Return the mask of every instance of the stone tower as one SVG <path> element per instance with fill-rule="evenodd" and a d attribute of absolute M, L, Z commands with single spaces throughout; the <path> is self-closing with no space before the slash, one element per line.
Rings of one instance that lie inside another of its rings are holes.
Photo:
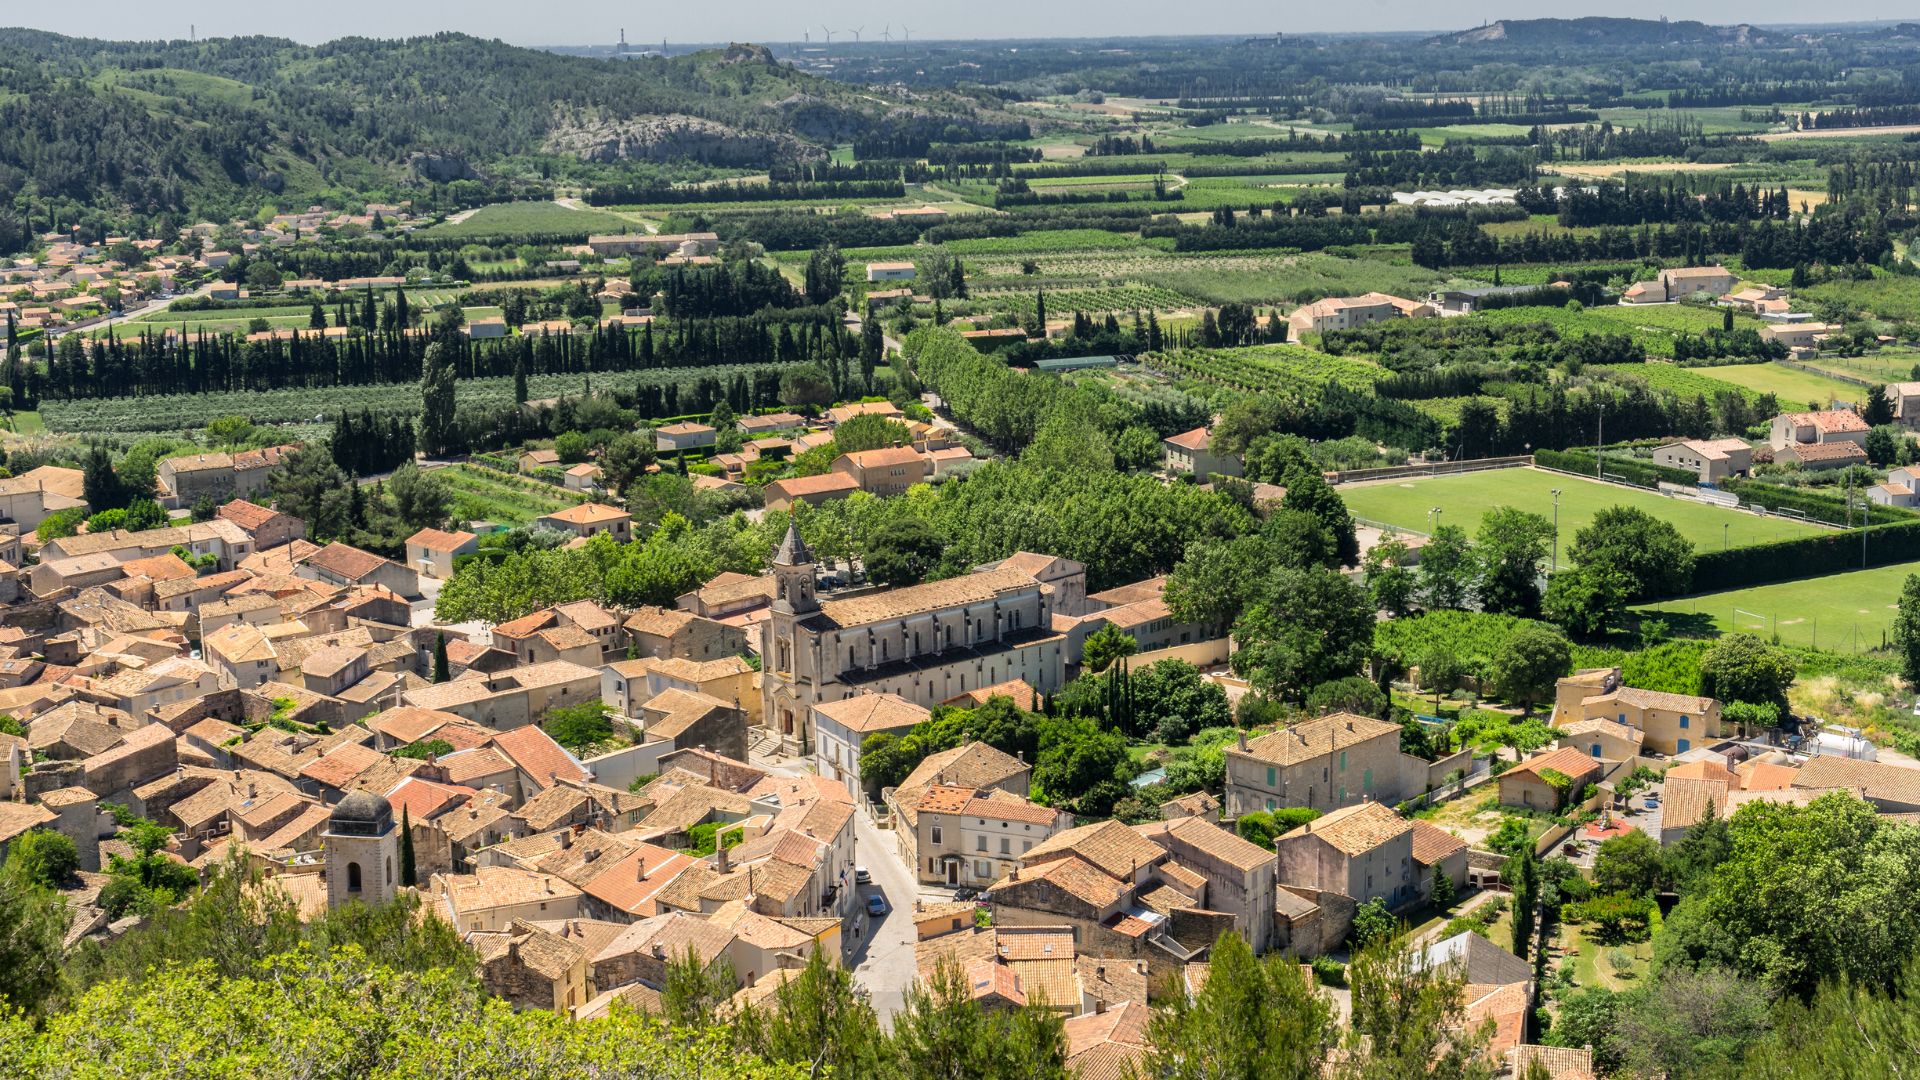
<path fill-rule="evenodd" d="M 788 529 L 771 562 L 776 589 L 771 616 L 762 624 L 763 692 L 763 721 L 778 734 L 789 751 L 805 753 L 808 741 L 805 694 L 797 693 L 800 687 L 812 684 L 812 658 L 802 654 L 797 625 L 820 612 L 815 590 L 814 558 L 790 520 Z"/>
<path fill-rule="evenodd" d="M 399 881 L 398 849 L 399 837 L 389 802 L 383 797 L 362 790 L 348 794 L 335 806 L 323 837 L 326 848 L 328 906 L 333 908 L 357 899 L 374 905 L 394 899 Z"/>
<path fill-rule="evenodd" d="M 788 530 L 772 561 L 772 572 L 777 582 L 777 593 L 772 607 L 776 613 L 790 615 L 805 615 L 819 610 L 815 594 L 814 559 L 790 520 Z"/>

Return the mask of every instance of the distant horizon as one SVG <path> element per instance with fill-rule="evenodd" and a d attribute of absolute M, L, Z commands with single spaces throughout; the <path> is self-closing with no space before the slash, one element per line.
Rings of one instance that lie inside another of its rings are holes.
<path fill-rule="evenodd" d="M 402 11 L 351 0 L 312 13 L 240 8 L 232 11 L 163 9 L 130 0 L 102 0 L 83 9 L 35 11 L 33 20 L 8 25 L 95 40 L 169 42 L 253 36 L 280 37 L 311 46 L 351 37 L 397 40 L 454 31 L 532 49 L 578 49 L 616 45 L 624 25 L 630 49 L 644 51 L 662 42 L 691 49 L 745 42 L 778 46 L 826 43 L 820 26 L 793 26 L 798 20 L 790 9 L 771 10 L 766 0 L 737 0 L 725 18 L 693 13 L 640 23 L 638 13 L 595 0 L 531 17 L 523 6 L 488 0 L 415 6 Z M 1142 0 L 1115 0 L 1102 6 L 1105 25 L 1128 27 L 1122 32 L 1088 35 L 1086 20 L 1057 8 L 1036 12 L 1003 0 L 979 0 L 962 19 L 928 14 L 924 26 L 911 28 L 914 42 L 1052 41 L 1264 37 L 1277 31 L 1259 22 L 1275 15 L 1234 0 L 1208 5 L 1213 11 L 1182 18 L 1179 28 L 1157 26 L 1166 9 Z M 1359 26 L 1342 26 L 1352 12 L 1324 9 L 1313 14 L 1328 18 L 1323 25 L 1304 25 L 1301 15 L 1287 15 L 1283 34 L 1295 37 L 1437 35 L 1502 21 L 1638 17 L 1607 12 L 1542 14 L 1535 10 L 1491 12 L 1447 25 L 1413 25 L 1430 17 L 1426 4 L 1415 7 L 1409 0 L 1375 0 Z M 1747 6 L 1748 19 L 1727 20 L 1723 9 L 1683 0 L 1682 10 L 1666 12 L 1670 21 L 1785 29 L 1866 27 L 1920 20 L 1901 0 L 1853 0 L 1832 20 L 1808 20 L 1800 6 L 1769 0 Z M 872 17 L 865 4 L 828 0 L 806 17 L 863 29 L 863 45 L 883 45 L 882 33 L 892 32 L 898 45 L 902 24 Z M 852 29 L 835 28 L 833 45 L 851 44 Z M 1396 23 L 1390 12 L 1407 8 L 1407 21 Z M 998 25 L 1020 29 L 1017 33 L 990 33 Z"/>

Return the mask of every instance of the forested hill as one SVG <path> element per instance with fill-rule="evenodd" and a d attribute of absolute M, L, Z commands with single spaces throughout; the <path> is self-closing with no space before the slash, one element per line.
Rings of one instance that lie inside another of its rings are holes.
<path fill-rule="evenodd" d="M 1696 21 L 1673 21 L 1610 17 L 1586 17 L 1571 19 L 1548 18 L 1520 20 L 1501 20 L 1480 27 L 1435 37 L 1430 44 L 1468 44 L 1503 43 L 1521 46 L 1561 46 L 1583 44 L 1629 45 L 1692 44 L 1757 44 L 1774 40 L 1777 36 L 1748 25 L 1716 26 Z"/>
<path fill-rule="evenodd" d="M 408 182 L 570 174 L 598 162 L 692 162 L 751 167 L 824 154 L 824 145 L 882 133 L 914 138 L 1004 137 L 1016 124 L 959 93 L 900 96 L 825 80 L 780 66 L 764 48 L 747 45 L 668 59 L 605 60 L 571 57 L 455 34 L 405 40 L 345 39 L 315 47 L 264 37 L 164 42 L 110 42 L 8 28 L 0 31 L 0 192 L 13 198 L 12 212 L 43 221 L 66 205 L 143 215 L 252 213 L 265 201 L 293 203 L 327 193 L 387 192 Z"/>

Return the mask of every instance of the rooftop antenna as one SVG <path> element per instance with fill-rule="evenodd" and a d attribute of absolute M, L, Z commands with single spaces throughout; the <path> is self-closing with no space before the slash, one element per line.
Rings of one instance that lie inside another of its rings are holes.
<path fill-rule="evenodd" d="M 853 29 L 846 32 L 853 33 L 857 44 L 861 39 L 861 34 L 864 29 L 864 24 L 861 28 Z"/>
<path fill-rule="evenodd" d="M 832 43 L 834 31 L 826 27 L 822 26 L 823 33 L 827 44 L 831 45 Z"/>

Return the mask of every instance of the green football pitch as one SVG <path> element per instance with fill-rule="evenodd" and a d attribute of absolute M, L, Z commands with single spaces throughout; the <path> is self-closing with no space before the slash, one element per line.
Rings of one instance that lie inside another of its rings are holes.
<path fill-rule="evenodd" d="M 1487 512 L 1503 505 L 1554 519 L 1554 490 L 1559 489 L 1558 516 L 1561 549 L 1602 510 L 1617 505 L 1635 507 L 1670 523 L 1700 551 L 1795 538 L 1822 531 L 1822 527 L 1792 520 L 1727 509 L 1696 501 L 1665 496 L 1648 490 L 1522 466 L 1453 475 L 1374 481 L 1340 486 L 1336 489 L 1354 516 L 1416 532 L 1430 532 L 1434 508 L 1439 508 L 1438 523 L 1460 526 L 1472 536 Z"/>
<path fill-rule="evenodd" d="M 1905 577 L 1920 570 L 1920 563 L 1907 563 L 1684 598 L 1642 608 L 1645 612 L 1670 614 L 1677 627 L 1696 622 L 1688 629 L 1705 630 L 1708 624 L 1724 632 L 1746 632 L 1768 637 L 1777 634 L 1782 643 L 1844 651 L 1862 651 L 1880 647 L 1892 624 Z"/>

